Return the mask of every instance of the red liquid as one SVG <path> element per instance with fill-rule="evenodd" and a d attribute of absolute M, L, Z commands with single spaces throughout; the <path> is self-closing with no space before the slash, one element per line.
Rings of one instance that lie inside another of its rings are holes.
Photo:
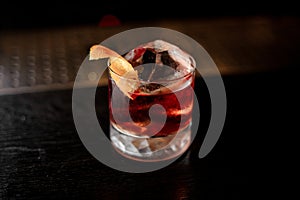
<path fill-rule="evenodd" d="M 173 92 L 165 88 L 164 92 L 157 94 L 152 94 L 140 92 L 138 90 L 132 94 L 133 99 L 130 99 L 121 92 L 112 79 L 109 79 L 109 100 L 110 120 L 113 126 L 121 132 L 128 135 L 146 137 L 159 137 L 172 135 L 185 128 L 191 123 L 194 92 L 194 75 L 192 72 L 191 74 L 179 80 L 182 83 L 189 83 L 187 84 L 179 84 L 173 88 L 172 87 Z M 162 105 L 164 109 L 157 107 L 152 107 L 152 106 L 156 104 Z M 153 115 L 150 120 L 149 111 L 151 106 Z M 166 121 L 162 121 L 162 115 L 166 115 Z M 158 131 L 157 127 L 163 127 Z M 125 113 L 129 113 L 130 117 Z"/>

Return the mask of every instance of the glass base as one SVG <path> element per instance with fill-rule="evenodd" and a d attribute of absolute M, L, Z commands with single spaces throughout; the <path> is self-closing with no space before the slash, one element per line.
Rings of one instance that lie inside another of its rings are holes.
<path fill-rule="evenodd" d="M 181 155 L 187 150 L 190 144 L 191 140 L 191 124 L 190 124 L 175 135 L 171 135 L 163 137 L 147 138 L 136 137 L 124 134 L 113 125 L 110 126 L 110 137 L 113 147 L 122 155 L 130 159 L 139 160 L 137 161 L 153 162 L 171 159 Z"/>

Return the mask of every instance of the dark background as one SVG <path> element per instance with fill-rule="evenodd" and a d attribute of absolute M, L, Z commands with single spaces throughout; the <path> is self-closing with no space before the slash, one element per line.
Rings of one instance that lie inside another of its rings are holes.
<path fill-rule="evenodd" d="M 255 16 L 259 15 L 266 16 L 295 16 L 299 14 L 295 1 L 290 0 L 286 1 L 261 1 L 257 0 L 237 1 L 196 1 L 188 0 L 176 2 L 172 1 L 104 1 L 60 1 L 56 0 L 36 1 L 6 1 L 1 1 L 0 23 L 0 27 L 5 28 L 19 28 L 38 27 L 61 26 L 67 25 L 90 24 L 98 23 L 102 16 L 109 14 L 117 16 L 122 22 L 133 21 L 139 21 L 142 23 L 146 20 L 184 18 L 188 19 L 193 18 L 209 18 L 229 16 Z"/>
<path fill-rule="evenodd" d="M 225 125 L 219 141 L 211 153 L 201 160 L 197 156 L 204 135 L 199 135 L 186 155 L 171 165 L 159 171 L 143 174 L 131 174 L 113 170 L 99 162 L 85 149 L 78 136 L 72 120 L 71 99 L 72 91 L 68 90 L 0 96 L 0 199 L 156 199 L 271 199 L 275 197 L 290 199 L 297 190 L 297 182 L 299 151 L 297 136 L 299 132 L 298 104 L 300 55 L 298 34 L 300 35 L 299 11 L 295 1 L 281 1 L 275 2 L 257 1 L 186 1 L 178 2 L 156 1 L 124 2 L 106 1 L 1 1 L 0 30 L 14 29 L 19 30 L 21 36 L 23 29 L 35 30 L 39 28 L 46 29 L 52 27 L 62 28 L 75 25 L 97 25 L 104 15 L 112 14 L 118 17 L 123 24 L 134 22 L 140 25 L 153 20 L 198 19 L 206 23 L 207 30 L 186 30 L 200 37 L 214 48 L 209 49 L 212 56 L 225 63 L 235 63 L 238 68 L 246 65 L 259 66 L 255 72 L 245 73 L 230 73 L 223 76 L 227 95 L 228 107 Z M 196 86 L 196 92 L 201 95 L 201 105 L 209 104 L 209 97 L 202 93 L 206 86 L 199 79 Z M 204 107 L 200 116 L 204 116 L 200 130 L 205 132 L 209 113 L 208 109 Z M 229 25 L 220 26 L 225 28 L 224 32 L 213 26 L 223 24 L 222 18 L 232 17 Z M 245 17 L 254 17 L 254 21 L 258 15 L 263 22 L 255 23 L 251 20 L 244 23 L 241 19 Z M 215 43 L 207 34 L 210 30 L 219 39 Z M 98 111 L 105 114 L 107 105 L 103 104 Z M 208 22 L 213 19 L 222 19 L 216 24 Z M 101 95 L 107 92 L 104 87 L 99 89 Z M 268 66 L 267 70 L 260 71 L 260 66 Z M 248 25 L 259 30 L 250 31 Z M 103 118 L 104 125 L 108 126 L 108 121 Z M 256 55 L 257 51 L 264 56 Z"/>

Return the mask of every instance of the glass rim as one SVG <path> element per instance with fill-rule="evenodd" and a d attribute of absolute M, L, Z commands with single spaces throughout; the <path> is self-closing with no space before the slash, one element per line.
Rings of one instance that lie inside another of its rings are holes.
<path fill-rule="evenodd" d="M 157 80 L 153 81 L 139 80 L 131 78 L 125 78 L 125 77 L 120 75 L 114 71 L 110 68 L 110 64 L 108 67 L 109 72 L 113 73 L 115 75 L 119 78 L 124 80 L 137 81 L 143 84 L 156 83 L 158 84 L 163 83 L 167 83 L 181 80 L 187 77 L 192 75 L 195 71 L 196 70 L 196 66 L 192 66 L 190 71 L 189 71 L 183 75 L 178 77 L 166 80 Z M 112 77 L 110 76 L 109 76 L 110 78 Z"/>

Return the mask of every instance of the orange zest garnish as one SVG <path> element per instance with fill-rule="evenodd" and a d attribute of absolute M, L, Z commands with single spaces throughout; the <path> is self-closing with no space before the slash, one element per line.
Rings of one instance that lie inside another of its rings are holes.
<path fill-rule="evenodd" d="M 115 82 L 118 87 L 124 94 L 130 98 L 132 98 L 131 93 L 135 91 L 138 87 L 139 85 L 139 81 L 137 72 L 128 61 L 116 52 L 104 46 L 100 45 L 93 45 L 90 49 L 89 61 L 90 60 L 96 60 L 100 59 L 109 58 L 110 65 L 109 66 L 110 70 L 110 74 L 112 78 Z"/>

